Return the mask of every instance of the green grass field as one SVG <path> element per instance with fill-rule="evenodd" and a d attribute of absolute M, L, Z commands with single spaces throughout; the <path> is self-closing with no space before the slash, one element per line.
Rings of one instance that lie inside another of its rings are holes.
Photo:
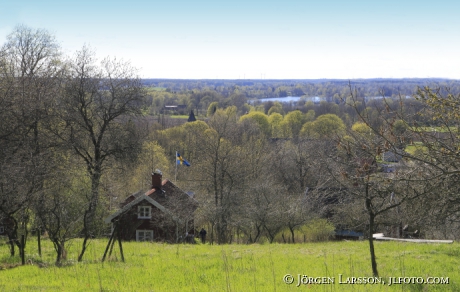
<path fill-rule="evenodd" d="M 449 128 L 436 126 L 438 127 L 427 127 L 411 128 L 415 131 L 432 132 L 442 132 L 440 133 L 453 132 L 458 131 L 458 128 L 454 126 L 450 126 Z"/>
<path fill-rule="evenodd" d="M 189 115 L 170 115 L 167 117 L 171 118 L 178 119 L 188 119 L 189 117 Z"/>
<path fill-rule="evenodd" d="M 8 249 L 3 240 L 0 245 L 0 291 L 460 291 L 460 247 L 459 243 L 449 244 L 424 244 L 385 242 L 376 242 L 376 251 L 379 271 L 381 278 L 373 281 L 383 281 L 378 284 L 352 284 L 339 282 L 353 281 L 351 277 L 356 277 L 356 281 L 366 281 L 372 276 L 367 242 L 330 242 L 286 245 L 282 244 L 242 245 L 170 245 L 166 244 L 129 242 L 123 243 L 126 262 L 121 262 L 119 251 L 116 244 L 112 257 L 102 264 L 101 260 L 107 240 L 94 240 L 86 254 L 85 261 L 81 263 L 76 262 L 80 241 L 73 241 L 68 248 L 68 257 L 59 268 L 54 263 L 54 251 L 49 241 L 42 242 L 43 258 L 39 258 L 37 254 L 36 242 L 30 241 L 27 247 L 26 266 L 16 266 L 20 261 L 19 257 L 10 258 Z M 399 281 L 425 281 L 430 277 L 441 277 L 448 278 L 449 284 L 397 284 L 389 285 L 389 277 L 407 277 Z M 311 278 L 302 278 L 309 284 L 297 283 L 304 275 Z M 284 282 L 291 279 L 293 283 L 288 285 Z M 317 281 L 328 282 L 321 284 L 313 284 Z M 408 277 L 417 277 L 412 280 Z"/>

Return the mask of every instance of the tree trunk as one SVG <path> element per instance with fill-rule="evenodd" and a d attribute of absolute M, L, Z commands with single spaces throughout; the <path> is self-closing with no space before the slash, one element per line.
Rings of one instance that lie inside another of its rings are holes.
<path fill-rule="evenodd" d="M 41 231 L 42 230 L 38 229 L 37 238 L 38 249 L 38 253 L 40 257 L 42 256 L 41 249 Z"/>
<path fill-rule="evenodd" d="M 62 247 L 59 245 L 61 244 L 56 244 L 56 250 L 57 248 L 56 253 L 57 253 L 56 258 L 56 265 L 59 265 L 60 261 L 61 263 Z"/>
<path fill-rule="evenodd" d="M 88 241 L 90 238 L 95 236 L 94 231 L 94 219 L 99 199 L 99 186 L 101 175 L 101 170 L 100 166 L 96 166 L 92 172 L 91 179 L 91 195 L 90 202 L 88 208 L 85 212 L 84 219 L 84 228 L 83 226 L 84 239 L 81 251 L 78 257 L 78 261 L 81 262 L 83 258 L 85 252 L 87 248 Z"/>
<path fill-rule="evenodd" d="M 15 244 L 14 239 L 12 239 L 9 235 L 9 240 L 8 244 L 9 242 L 10 252 L 10 256 L 13 257 L 15 256 Z"/>
<path fill-rule="evenodd" d="M 289 228 L 291 232 L 292 243 L 295 243 L 295 239 L 294 228 L 290 227 Z"/>
<path fill-rule="evenodd" d="M 56 259 L 56 265 L 58 265 L 61 261 L 63 258 L 64 248 L 62 244 L 61 245 L 58 241 L 54 244 L 56 244 L 56 250 L 57 254 Z"/>
<path fill-rule="evenodd" d="M 21 235 L 21 244 L 20 249 L 21 261 L 22 265 L 25 265 L 25 235 Z"/>
<path fill-rule="evenodd" d="M 82 249 L 78 257 L 78 262 L 81 262 L 83 258 L 83 256 L 86 250 L 87 246 L 87 242 L 89 238 L 85 236 L 84 239 L 82 246 Z"/>
<path fill-rule="evenodd" d="M 261 227 L 260 225 L 256 225 L 256 228 L 257 232 L 255 238 L 254 236 L 254 241 L 251 243 L 256 243 L 258 241 L 261 234 Z"/>
<path fill-rule="evenodd" d="M 375 216 L 371 211 L 369 214 L 369 246 L 370 250 L 371 262 L 373 274 L 376 277 L 378 277 L 377 263 L 376 261 L 373 236 L 374 228 L 374 224 Z"/>
<path fill-rule="evenodd" d="M 11 217 L 7 218 L 11 220 L 9 221 L 14 223 L 12 225 L 11 227 L 7 227 L 8 229 L 7 233 L 9 241 L 10 247 L 10 256 L 13 257 L 15 256 L 15 244 L 18 248 L 20 253 L 21 253 L 21 245 L 18 239 L 18 230 L 17 221 L 13 218 Z"/>
<path fill-rule="evenodd" d="M 221 214 L 221 215 L 218 222 L 217 223 L 217 230 L 218 242 L 219 244 L 223 244 L 228 243 L 227 240 L 227 223 L 225 214 Z"/>

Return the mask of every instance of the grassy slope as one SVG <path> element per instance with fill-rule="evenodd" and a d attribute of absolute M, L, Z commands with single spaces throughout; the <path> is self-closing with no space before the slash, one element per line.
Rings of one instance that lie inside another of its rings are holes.
<path fill-rule="evenodd" d="M 113 257 L 104 263 L 99 262 L 107 241 L 95 240 L 86 255 L 86 261 L 82 263 L 75 263 L 79 242 L 75 242 L 69 247 L 68 260 L 62 267 L 57 267 L 52 264 L 54 255 L 50 242 L 44 242 L 44 257 L 41 261 L 36 254 L 30 254 L 37 249 L 32 241 L 28 246 L 28 265 L 9 269 L 0 270 L 0 291 L 211 291 L 298 291 L 302 290 L 315 291 L 460 291 L 460 247 L 458 243 L 447 245 L 400 243 L 392 242 L 375 242 L 380 274 L 385 282 L 388 277 L 412 276 L 419 277 L 435 276 L 449 277 L 450 283 L 446 285 L 360 285 L 339 284 L 339 274 L 343 274 L 343 280 L 347 277 L 371 277 L 367 242 L 337 242 L 284 245 L 277 244 L 267 245 L 167 245 L 152 243 L 124 243 L 126 263 L 119 262 L 119 250 L 115 245 Z M 303 285 L 296 287 L 298 274 L 314 277 L 335 277 L 335 285 Z M 0 260 L 4 267 L 7 262 L 19 262 L 19 258 L 10 259 L 6 245 L 0 245 Z M 282 282 L 284 274 L 293 274 L 295 284 L 287 285 Z"/>

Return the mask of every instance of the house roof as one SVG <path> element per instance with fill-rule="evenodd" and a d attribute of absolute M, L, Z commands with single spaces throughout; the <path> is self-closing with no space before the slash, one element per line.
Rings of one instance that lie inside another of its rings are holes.
<path fill-rule="evenodd" d="M 144 200 L 148 202 L 164 212 L 169 212 L 166 208 L 151 198 L 147 195 L 143 194 L 140 192 L 133 194 L 138 198 L 136 198 L 124 206 L 116 212 L 111 215 L 104 220 L 105 223 L 110 223 L 115 218 L 121 215 L 129 210 L 134 206 Z"/>
<path fill-rule="evenodd" d="M 157 188 L 154 188 L 147 192 L 146 194 L 155 200 L 167 206 L 168 204 L 166 201 L 173 198 L 176 200 L 180 200 L 184 203 L 193 204 L 191 205 L 195 205 L 198 203 L 194 199 L 181 189 L 173 183 L 167 179 L 162 181 L 161 190 Z"/>

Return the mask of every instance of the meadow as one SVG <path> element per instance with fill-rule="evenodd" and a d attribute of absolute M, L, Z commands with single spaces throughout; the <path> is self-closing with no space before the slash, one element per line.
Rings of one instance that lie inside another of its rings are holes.
<path fill-rule="evenodd" d="M 121 261 L 119 251 L 116 244 L 111 257 L 104 262 L 100 262 L 108 240 L 99 239 L 92 242 L 83 262 L 75 261 L 81 243 L 77 240 L 70 243 L 66 260 L 59 266 L 54 265 L 55 254 L 52 245 L 49 241 L 42 241 L 42 257 L 38 257 L 36 243 L 30 240 L 26 249 L 26 266 L 20 266 L 19 256 L 10 258 L 8 249 L 3 240 L 0 244 L 0 291 L 460 291 L 460 244 L 421 244 L 394 242 L 376 242 L 376 251 L 380 278 L 373 278 L 370 267 L 368 245 L 366 241 L 349 241 L 295 244 L 218 245 L 200 244 L 179 244 L 175 245 L 144 242 L 123 242 L 125 262 Z M 422 281 L 436 281 L 439 284 L 403 283 Z M 366 285 L 362 282 L 380 282 Z M 390 281 L 399 283 L 389 285 Z"/>

